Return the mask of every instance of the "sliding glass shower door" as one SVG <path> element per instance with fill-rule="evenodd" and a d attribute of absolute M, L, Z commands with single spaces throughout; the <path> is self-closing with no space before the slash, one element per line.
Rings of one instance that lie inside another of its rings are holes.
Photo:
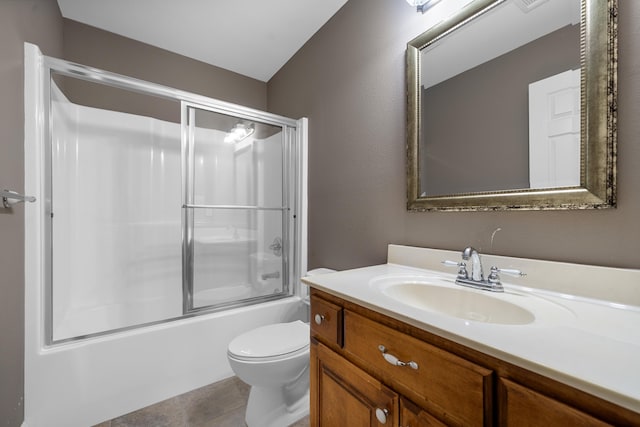
<path fill-rule="evenodd" d="M 289 177 L 286 170 L 290 142 L 286 126 L 266 123 L 221 113 L 205 107 L 185 104 L 183 112 L 186 141 L 183 154 L 184 185 L 183 212 L 184 239 L 183 244 L 184 300 L 186 312 L 215 307 L 236 306 L 254 301 L 280 297 L 289 293 L 289 286 L 287 270 L 289 233 L 288 212 Z"/>
<path fill-rule="evenodd" d="M 295 120 L 45 56 L 44 98 L 41 105 L 46 118 L 43 152 L 45 207 L 42 212 L 45 235 L 44 250 L 46 287 L 44 295 L 45 333 L 47 344 L 55 344 L 214 311 L 237 307 L 289 296 L 295 292 L 291 277 L 300 277 L 300 231 L 301 159 L 301 125 Z"/>

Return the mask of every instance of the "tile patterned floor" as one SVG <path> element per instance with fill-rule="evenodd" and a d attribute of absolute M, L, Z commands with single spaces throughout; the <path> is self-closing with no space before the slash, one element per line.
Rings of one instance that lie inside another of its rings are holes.
<path fill-rule="evenodd" d="M 246 427 L 244 416 L 250 387 L 236 377 L 227 379 L 175 397 L 97 425 L 93 427 Z M 309 427 L 308 417 L 290 426 L 293 427 Z"/>

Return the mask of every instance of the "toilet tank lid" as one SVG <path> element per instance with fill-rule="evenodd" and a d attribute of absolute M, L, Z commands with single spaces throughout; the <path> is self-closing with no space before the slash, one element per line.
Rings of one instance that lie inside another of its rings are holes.
<path fill-rule="evenodd" d="M 228 347 L 229 354 L 240 356 L 245 358 L 250 357 L 261 358 L 281 355 L 297 351 L 309 345 L 310 339 L 310 334 L 309 325 L 299 320 L 288 323 L 281 323 L 263 326 L 244 333 L 238 336 L 231 341 Z"/>
<path fill-rule="evenodd" d="M 323 268 L 317 268 L 307 271 L 306 276 L 314 276 L 319 275 L 332 273 L 336 272 L 336 270 L 322 267 Z"/>

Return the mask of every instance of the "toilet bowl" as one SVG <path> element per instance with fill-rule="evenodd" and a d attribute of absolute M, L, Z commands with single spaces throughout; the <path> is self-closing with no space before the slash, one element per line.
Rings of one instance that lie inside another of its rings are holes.
<path fill-rule="evenodd" d="M 300 321 L 263 326 L 252 330 L 235 337 L 229 344 L 227 354 L 230 365 L 237 376 L 251 387 L 245 418 L 248 427 L 280 427 L 290 425 L 309 414 L 309 362 L 310 352 L 309 325 Z"/>

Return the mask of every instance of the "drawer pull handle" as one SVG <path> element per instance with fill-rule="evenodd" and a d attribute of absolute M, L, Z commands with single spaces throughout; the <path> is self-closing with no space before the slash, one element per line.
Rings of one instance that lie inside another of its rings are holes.
<path fill-rule="evenodd" d="M 416 371 L 418 368 L 418 364 L 413 361 L 405 362 L 400 360 L 395 356 L 387 352 L 387 348 L 383 345 L 379 345 L 378 348 L 385 360 L 389 363 L 395 366 L 408 366 Z"/>
<path fill-rule="evenodd" d="M 320 314 L 316 314 L 314 317 L 315 322 L 317 325 L 321 325 L 321 324 L 325 318 L 325 316 Z"/>
<path fill-rule="evenodd" d="M 382 424 L 386 424 L 388 415 L 389 415 L 389 411 L 386 409 L 376 408 L 375 412 L 377 420 Z"/>

